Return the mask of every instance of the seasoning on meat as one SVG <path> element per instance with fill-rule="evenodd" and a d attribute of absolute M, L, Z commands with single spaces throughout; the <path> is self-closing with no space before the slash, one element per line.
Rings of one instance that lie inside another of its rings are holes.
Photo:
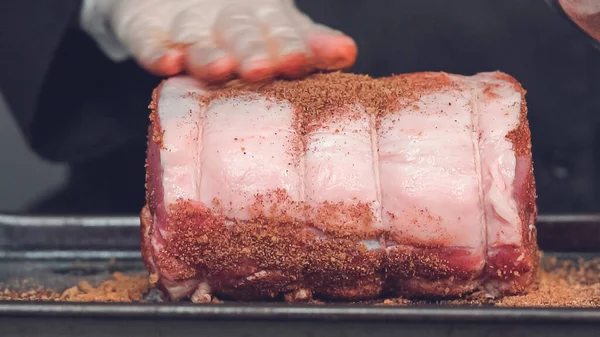
<path fill-rule="evenodd" d="M 154 282 L 174 300 L 189 297 L 196 302 L 208 302 L 212 298 L 259 299 L 284 297 L 291 300 L 305 300 L 309 297 L 352 300 L 374 298 L 391 293 L 409 297 L 434 298 L 460 295 L 482 289 L 490 296 L 523 293 L 535 278 L 538 258 L 535 237 L 536 208 L 530 137 L 524 91 L 515 78 L 499 72 L 464 76 L 441 73 L 419 73 L 380 78 L 338 73 L 315 75 L 304 80 L 247 85 L 234 82 L 226 89 L 210 90 L 186 76 L 167 79 L 154 91 L 147 162 L 147 204 L 142 211 L 142 252 Z"/>

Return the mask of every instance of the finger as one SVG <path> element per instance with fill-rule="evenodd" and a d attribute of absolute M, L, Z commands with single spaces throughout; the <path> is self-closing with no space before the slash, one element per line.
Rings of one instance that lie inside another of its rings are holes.
<path fill-rule="evenodd" d="M 174 20 L 172 31 L 176 42 L 188 46 L 185 53 L 184 66 L 187 72 L 199 79 L 205 82 L 220 82 L 229 79 L 235 71 L 237 66 L 234 58 L 230 53 L 220 48 L 216 44 L 216 40 L 212 34 L 212 30 L 208 24 L 209 22 L 213 22 L 216 15 L 215 6 L 207 6 L 202 3 L 180 13 Z"/>
<path fill-rule="evenodd" d="M 313 55 L 313 61 L 318 69 L 329 70 L 344 69 L 351 67 L 356 60 L 357 54 L 357 46 L 353 39 L 339 31 L 326 26 L 314 23 L 308 16 L 302 13 L 290 5 L 288 9 L 288 13 L 302 32 L 309 48 Z"/>
<path fill-rule="evenodd" d="M 171 46 L 173 47 L 164 46 L 160 43 L 156 43 L 158 44 L 145 46 L 149 50 L 143 54 L 146 55 L 161 55 L 148 57 L 142 56 L 138 58 L 138 63 L 149 72 L 158 76 L 172 76 L 181 73 L 184 68 L 184 58 L 185 54 L 182 47 L 178 46 Z"/>
<path fill-rule="evenodd" d="M 163 15 L 167 9 L 164 2 L 150 1 L 146 3 L 142 2 L 136 2 L 139 7 L 133 8 L 124 8 L 118 12 L 116 19 L 116 30 L 120 40 L 127 46 L 140 65 L 149 71 L 157 75 L 168 76 L 181 72 L 183 65 L 183 46 L 175 43 L 169 33 L 170 24 L 169 15 Z M 129 2 L 123 1 L 123 5 Z"/>
<path fill-rule="evenodd" d="M 353 39 L 343 34 L 328 27 L 319 25 L 316 25 L 308 34 L 307 39 L 309 48 L 313 52 L 316 65 L 317 68 L 325 70 L 334 70 L 350 68 L 355 63 L 358 51 L 356 44 Z"/>
<path fill-rule="evenodd" d="M 164 37 L 164 33 L 157 33 L 151 35 L 141 34 L 132 34 L 132 40 L 137 38 L 136 42 L 130 44 L 131 51 L 140 65 L 151 73 L 161 76 L 171 76 L 183 71 L 184 47 L 179 45 L 174 44 Z"/>
<path fill-rule="evenodd" d="M 220 7 L 210 3 L 195 1 L 193 6 L 187 7 L 176 15 L 172 22 L 171 29 L 174 39 L 177 43 L 186 44 L 193 44 L 199 42 L 206 41 L 207 37 L 211 36 L 211 25 L 215 20 Z"/>
<path fill-rule="evenodd" d="M 285 76 L 292 77 L 298 77 L 310 72 L 312 68 L 310 52 L 300 31 L 295 27 L 292 19 L 285 13 L 281 11 L 280 7 L 268 6 L 258 9 L 257 15 L 266 32 L 266 42 L 275 63 L 275 67 L 277 72 Z"/>
<path fill-rule="evenodd" d="M 201 41 L 192 45 L 188 49 L 185 62 L 185 66 L 188 72 L 200 80 L 207 82 L 223 82 L 231 78 L 237 69 L 238 64 L 234 57 L 228 52 L 219 48 L 212 42 Z"/>
<path fill-rule="evenodd" d="M 216 20 L 215 29 L 216 38 L 223 48 L 232 54 L 235 58 L 239 66 L 238 71 L 243 78 L 250 81 L 259 81 L 273 77 L 276 71 L 273 61 L 266 45 L 264 36 L 259 21 L 253 14 L 252 9 L 244 6 L 226 7 Z"/>

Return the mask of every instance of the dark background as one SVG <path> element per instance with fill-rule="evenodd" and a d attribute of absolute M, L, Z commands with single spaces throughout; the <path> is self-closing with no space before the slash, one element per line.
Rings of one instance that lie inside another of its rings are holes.
<path fill-rule="evenodd" d="M 419 71 L 443 71 L 462 74 L 471 74 L 482 71 L 501 70 L 516 77 L 528 91 L 529 118 L 532 131 L 534 164 L 539 196 L 538 205 L 542 213 L 593 212 L 600 209 L 600 170 L 596 169 L 600 161 L 600 129 L 597 124 L 600 111 L 600 51 L 592 47 L 590 39 L 541 0 L 416 0 L 412 1 L 368 0 L 298 0 L 298 6 L 317 21 L 342 30 L 355 39 L 359 47 L 358 61 L 352 71 L 377 76 Z M 61 168 L 51 168 L 34 160 L 28 149 L 18 144 L 17 134 L 8 129 L 6 110 L 0 106 L 0 122 L 4 131 L 0 136 L 0 149 L 11 164 L 4 166 L 0 186 L 0 204 L 16 210 L 23 209 L 66 179 Z M 147 122 L 147 104 L 151 93 L 144 91 L 142 96 L 126 103 L 130 112 L 123 124 L 132 131 L 131 152 L 111 154 L 112 158 L 97 156 L 85 165 L 98 168 L 99 178 L 106 170 L 118 173 L 100 179 L 109 179 L 111 183 L 103 182 L 106 196 L 124 189 L 136 189 L 135 198 L 127 197 L 133 209 L 141 205 L 143 196 L 143 139 Z M 127 75 L 107 81 L 102 69 L 85 64 L 74 65 L 69 60 L 77 55 L 77 47 L 64 54 L 52 81 L 60 85 L 61 79 L 76 76 L 68 72 L 90 69 L 87 76 L 107 83 L 123 88 L 150 87 L 147 82 L 141 85 L 131 84 L 136 76 Z M 75 45 L 84 46 L 87 53 L 97 53 L 92 44 L 82 36 L 74 37 Z M 87 186 L 79 182 L 78 193 L 70 193 L 72 199 L 84 200 Z M 126 164 L 130 157 L 133 169 L 119 177 L 118 163 Z M 96 208 L 104 212 L 111 211 L 111 205 Z M 113 166 L 107 170 L 104 165 L 111 162 Z M 116 198 L 114 204 L 124 204 Z"/>

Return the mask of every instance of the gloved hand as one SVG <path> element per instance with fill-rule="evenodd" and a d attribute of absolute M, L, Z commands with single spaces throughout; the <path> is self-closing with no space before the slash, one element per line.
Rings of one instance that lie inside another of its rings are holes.
<path fill-rule="evenodd" d="M 567 15 L 578 25 L 591 36 L 598 41 L 600 41 L 600 0 L 558 0 L 559 4 Z"/>
<path fill-rule="evenodd" d="M 340 69 L 350 67 L 356 59 L 357 49 L 353 40 L 340 32 L 314 22 L 296 8 L 292 0 L 84 0 L 81 16 L 81 23 L 84 30 L 94 37 L 106 54 L 117 62 L 132 56 L 147 70 L 158 75 L 169 76 L 186 71 L 205 81 L 218 81 L 237 75 L 248 80 L 261 80 L 279 75 L 290 76 L 301 76 L 314 69 Z"/>

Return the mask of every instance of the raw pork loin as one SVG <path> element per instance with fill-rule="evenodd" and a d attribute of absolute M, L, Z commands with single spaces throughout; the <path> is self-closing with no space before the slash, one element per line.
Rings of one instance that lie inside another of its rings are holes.
<path fill-rule="evenodd" d="M 418 73 L 378 79 L 349 74 L 320 74 L 301 81 L 279 81 L 265 85 L 236 85 L 212 91 L 187 77 L 168 78 L 154 91 L 147 161 L 147 205 L 142 212 L 142 251 L 152 279 L 172 300 L 189 297 L 195 302 L 208 302 L 213 297 L 248 300 L 274 298 L 298 301 L 312 298 L 356 300 L 391 295 L 426 298 L 455 296 L 482 289 L 492 296 L 521 293 L 534 281 L 537 264 L 535 188 L 524 90 L 515 79 L 498 71 L 469 77 L 442 73 Z"/>

